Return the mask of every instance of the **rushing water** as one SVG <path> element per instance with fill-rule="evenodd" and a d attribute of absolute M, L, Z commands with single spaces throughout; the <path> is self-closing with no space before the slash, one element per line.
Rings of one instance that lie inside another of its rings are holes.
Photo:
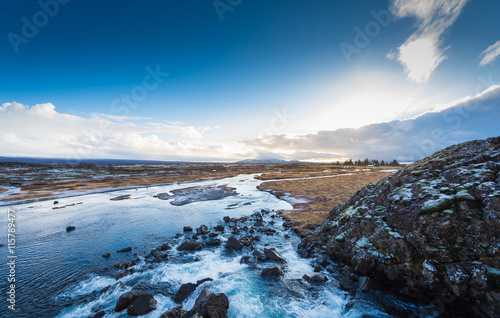
<path fill-rule="evenodd" d="M 349 296 L 338 288 L 338 284 L 333 277 L 324 285 L 312 286 L 301 281 L 303 274 L 314 271 L 311 260 L 300 258 L 295 250 L 300 239 L 292 233 L 285 231 L 280 218 L 272 218 L 276 222 L 273 227 L 279 232 L 271 236 L 263 235 L 256 247 L 262 251 L 265 245 L 276 248 L 287 261 L 284 280 L 267 280 L 262 278 L 259 271 L 240 263 L 242 256 L 252 254 L 249 246 L 238 252 L 226 250 L 223 246 L 229 235 L 227 225 L 222 220 L 223 216 L 240 217 L 265 209 L 269 210 L 292 209 L 290 204 L 256 188 L 260 182 L 252 174 L 227 179 L 134 189 L 59 199 L 59 206 L 74 204 L 61 209 L 54 209 L 53 201 L 43 201 L 10 207 L 16 211 L 17 241 L 16 313 L 9 310 L 5 301 L 0 309 L 0 317 L 92 317 L 97 311 L 104 310 L 107 317 L 127 317 L 126 311 L 119 313 L 112 312 L 118 297 L 139 282 L 146 283 L 157 301 L 157 309 L 144 317 L 158 317 L 169 308 L 176 306 L 172 299 L 181 284 L 209 278 L 214 280 L 202 284 L 183 304 L 189 311 L 201 290 L 208 289 L 213 292 L 224 292 L 230 300 L 229 317 L 388 317 L 377 303 L 365 301 L 360 305 L 347 306 Z M 197 202 L 182 206 L 171 205 L 168 200 L 159 200 L 153 195 L 191 186 L 202 186 L 207 185 L 228 185 L 237 189 L 238 195 L 217 200 Z M 221 247 L 208 247 L 196 252 L 180 252 L 175 249 L 186 237 L 177 238 L 175 234 L 182 231 L 183 226 L 199 227 L 202 223 L 210 227 L 220 224 L 226 225 L 226 233 L 219 236 L 223 243 Z M 116 282 L 114 277 L 120 271 L 112 266 L 123 260 L 132 260 L 141 258 L 134 273 L 121 279 L 125 287 L 99 295 L 101 289 Z M 144 254 L 166 242 L 172 245 L 168 260 L 149 269 L 150 264 L 144 263 Z M 3 207 L 0 229 L 7 229 L 7 208 Z M 111 197 L 130 194 L 132 198 L 122 201 L 110 201 Z M 134 248 L 130 253 L 114 253 L 127 245 Z M 2 299 L 6 298 L 8 285 L 4 283 L 1 288 Z M 7 259 L 7 246 L 0 248 L 3 261 Z M 75 225 L 77 230 L 66 232 L 67 225 Z M 108 252 L 112 255 L 108 260 L 100 256 Z M 262 267 L 274 266 L 272 263 L 263 263 Z M 272 213 L 264 220 L 270 221 Z M 3 237 L 0 243 L 7 245 Z"/>

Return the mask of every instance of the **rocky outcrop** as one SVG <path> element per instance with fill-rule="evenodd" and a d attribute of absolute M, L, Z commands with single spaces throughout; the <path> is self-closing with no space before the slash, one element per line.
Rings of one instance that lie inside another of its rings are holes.
<path fill-rule="evenodd" d="M 500 317 L 500 137 L 477 141 L 473 141 L 449 147 L 411 165 L 373 185 L 369 185 L 358 192 L 344 204 L 334 207 L 327 218 L 314 235 L 304 240 L 300 247 L 302 253 L 308 255 L 325 251 L 331 258 L 353 267 L 356 275 L 372 277 L 381 284 L 392 287 L 404 294 L 438 306 L 456 309 L 468 316 Z"/>
<path fill-rule="evenodd" d="M 193 308 L 189 314 L 193 315 L 197 314 L 205 318 L 223 318 L 227 317 L 227 313 L 229 306 L 229 301 L 227 296 L 224 293 L 214 294 L 209 291 L 205 289 L 200 294 L 196 300 Z"/>

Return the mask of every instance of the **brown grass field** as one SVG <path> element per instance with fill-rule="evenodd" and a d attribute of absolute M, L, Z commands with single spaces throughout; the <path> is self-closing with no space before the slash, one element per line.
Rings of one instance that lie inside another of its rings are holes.
<path fill-rule="evenodd" d="M 333 207 L 346 201 L 359 190 L 368 184 L 377 182 L 391 173 L 380 171 L 366 172 L 360 171 L 354 172 L 353 170 L 353 174 L 348 174 L 331 177 L 318 178 L 312 179 L 275 181 L 265 182 L 258 186 L 260 190 L 267 191 L 279 197 L 285 195 L 300 199 L 306 199 L 308 203 L 297 203 L 293 204 L 293 210 L 289 211 L 283 211 L 283 215 L 292 222 L 293 226 L 303 235 L 307 234 L 311 230 L 302 228 L 309 224 L 317 225 L 321 224 Z"/>

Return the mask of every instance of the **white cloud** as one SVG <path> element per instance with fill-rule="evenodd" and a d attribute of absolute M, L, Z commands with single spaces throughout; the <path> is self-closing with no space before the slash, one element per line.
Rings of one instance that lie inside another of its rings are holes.
<path fill-rule="evenodd" d="M 480 62 L 480 66 L 484 66 L 491 63 L 495 61 L 496 59 L 500 54 L 500 41 L 497 41 L 497 42 L 490 46 L 485 50 L 481 53 L 482 59 Z"/>
<path fill-rule="evenodd" d="M 443 48 L 441 44 L 443 33 L 451 26 L 452 26 L 462 11 L 468 0 L 392 0 L 391 12 L 398 18 L 413 17 L 417 19 L 417 30 L 398 49 L 397 59 L 404 67 L 409 79 L 414 82 L 421 83 L 426 82 L 434 71 L 446 57 L 445 52 L 446 48 Z"/>
<path fill-rule="evenodd" d="M 320 159 L 325 160 L 334 160 L 343 158 L 362 159 L 366 158 L 390 160 L 395 158 L 401 161 L 411 161 L 420 159 L 450 145 L 474 139 L 499 136 L 498 123 L 500 116 L 500 109 L 498 105 L 500 98 L 500 85 L 495 85 L 474 96 L 469 96 L 449 104 L 440 112 L 428 112 L 411 119 L 394 121 L 368 125 L 355 129 L 326 130 L 303 135 L 272 135 L 254 139 L 241 141 L 247 145 L 253 147 L 261 152 L 276 153 L 287 159 L 303 159 L 306 153 L 308 160 Z"/>
<path fill-rule="evenodd" d="M 150 124 L 138 125 L 125 121 L 129 119 L 138 119 L 133 117 L 118 117 L 101 114 L 94 114 L 90 119 L 56 112 L 55 106 L 49 103 L 36 105 L 31 107 L 15 102 L 1 104 L 0 109 L 0 147 L 2 155 L 13 156 L 55 157 L 70 158 L 126 158 L 175 160 L 179 158 L 195 160 L 199 158 L 218 158 L 239 159 L 255 153 L 252 149 L 239 145 L 235 147 L 224 145 L 203 143 L 203 133 L 212 128 L 206 127 L 195 127 L 183 125 L 161 124 Z"/>

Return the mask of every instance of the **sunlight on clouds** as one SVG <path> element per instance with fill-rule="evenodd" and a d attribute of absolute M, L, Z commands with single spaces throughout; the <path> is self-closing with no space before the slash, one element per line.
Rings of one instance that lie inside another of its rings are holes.
<path fill-rule="evenodd" d="M 445 58 L 442 52 L 439 48 L 438 41 L 434 38 L 425 38 L 421 37 L 414 40 L 410 39 L 399 48 L 399 52 L 398 61 L 405 67 L 405 71 L 409 79 L 415 82 L 420 83 L 426 82 L 437 67 Z"/>
<path fill-rule="evenodd" d="M 409 37 L 405 43 L 398 48 L 397 60 L 404 66 L 409 79 L 414 82 L 418 83 L 422 83 L 426 82 L 434 71 L 446 57 L 444 53 L 445 48 L 440 47 L 441 39 L 442 35 L 448 28 L 452 26 L 462 11 L 468 0 L 392 0 L 391 12 L 398 18 L 413 17 L 417 19 L 417 31 Z M 394 53 L 389 53 L 388 58 L 394 58 Z"/>
<path fill-rule="evenodd" d="M 319 108 L 309 113 L 303 122 L 314 124 L 315 130 L 324 129 L 355 128 L 373 123 L 411 117 L 429 109 L 434 102 L 428 98 L 421 96 L 420 90 L 416 90 L 408 83 L 383 73 L 371 73 L 367 74 L 359 74 L 353 79 L 346 79 L 342 84 L 336 85 L 335 94 Z"/>

